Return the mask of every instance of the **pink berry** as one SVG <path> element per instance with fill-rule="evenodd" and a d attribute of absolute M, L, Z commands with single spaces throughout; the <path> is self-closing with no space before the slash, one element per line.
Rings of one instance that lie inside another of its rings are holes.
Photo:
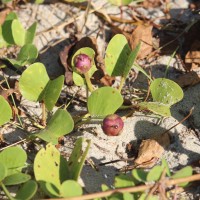
<path fill-rule="evenodd" d="M 81 74 L 83 74 L 89 71 L 92 65 L 92 63 L 91 59 L 88 55 L 84 54 L 79 54 L 75 56 L 74 60 L 74 64 L 77 71 Z"/>
<path fill-rule="evenodd" d="M 109 136 L 118 136 L 121 132 L 124 126 L 124 123 L 120 116 L 119 116 L 115 114 L 111 114 L 113 115 L 109 115 L 104 118 L 102 128 L 105 134 Z"/>

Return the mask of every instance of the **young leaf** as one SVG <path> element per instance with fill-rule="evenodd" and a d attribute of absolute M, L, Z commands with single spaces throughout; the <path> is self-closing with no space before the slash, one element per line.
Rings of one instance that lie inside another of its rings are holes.
<path fill-rule="evenodd" d="M 131 52 L 128 42 L 125 36 L 121 34 L 117 34 L 111 39 L 108 45 L 106 50 L 105 63 L 105 68 L 107 73 L 111 76 L 121 76 L 123 75 L 125 66 Z"/>
<path fill-rule="evenodd" d="M 17 173 L 21 171 L 22 167 L 24 167 L 25 163 L 27 159 L 27 156 L 25 151 L 21 148 L 16 146 L 17 147 L 11 147 L 7 149 L 6 149 L 0 153 L 0 163 L 3 163 L 7 169 L 7 175 L 11 175 Z"/>
<path fill-rule="evenodd" d="M 0 115 L 0 126 L 8 122 L 9 122 L 12 117 L 12 110 L 9 104 L 4 98 L 4 97 L 0 95 L 0 113 L 4 113 Z"/>
<path fill-rule="evenodd" d="M 140 104 L 139 102 L 140 109 L 143 110 L 147 110 L 151 111 L 156 114 L 166 117 L 167 117 L 171 116 L 170 107 L 167 105 L 157 102 L 141 102 Z"/>
<path fill-rule="evenodd" d="M 13 37 L 15 44 L 20 45 L 18 46 L 23 46 L 25 43 L 25 39 L 26 31 L 18 19 L 14 19 L 12 22 L 11 29 Z"/>
<path fill-rule="evenodd" d="M 36 182 L 32 180 L 30 180 L 24 184 L 23 185 L 18 191 L 15 197 L 15 199 L 19 199 L 28 200 L 32 199 L 35 194 L 37 191 L 37 189 L 38 187 Z"/>
<path fill-rule="evenodd" d="M 133 66 L 134 63 L 138 53 L 140 49 L 140 45 L 141 47 L 140 42 L 132 52 L 131 50 L 131 52 L 126 63 L 123 73 L 123 77 L 126 78 L 128 76 L 129 72 Z"/>
<path fill-rule="evenodd" d="M 146 180 L 149 181 L 158 181 L 162 173 L 163 169 L 161 166 L 154 166 L 149 172 L 147 175 L 147 176 Z"/>
<path fill-rule="evenodd" d="M 107 115 L 115 113 L 116 110 L 122 105 L 123 101 L 123 99 L 119 91 L 111 87 L 103 87 L 101 88 L 100 88 L 91 93 L 91 95 L 89 96 L 87 104 L 88 108 L 90 114 L 94 116 L 98 116 L 102 117 Z"/>
<path fill-rule="evenodd" d="M 3 181 L 4 185 L 8 185 L 7 186 L 11 185 L 15 185 L 20 184 L 26 182 L 31 179 L 31 176 L 27 174 L 21 173 L 16 173 L 11 175 L 10 175 L 6 177 Z"/>
<path fill-rule="evenodd" d="M 80 86 L 81 86 L 85 85 L 85 80 L 82 76 L 75 72 L 73 72 L 73 80 L 75 84 L 75 85 Z"/>
<path fill-rule="evenodd" d="M 188 167 L 185 167 L 178 171 L 172 176 L 170 177 L 174 179 L 187 177 L 192 175 L 193 171 L 192 167 L 190 166 L 186 166 Z M 178 184 L 180 185 L 178 186 L 184 187 L 189 183 L 187 182 L 185 183 Z"/>
<path fill-rule="evenodd" d="M 67 111 L 62 109 L 58 109 L 52 117 L 48 123 L 45 129 L 40 131 L 39 133 L 35 134 L 35 136 L 40 138 L 46 141 L 47 142 L 52 142 L 52 144 L 57 144 L 58 142 L 58 138 L 64 135 L 69 133 L 73 130 L 74 126 L 74 122 L 71 116 Z"/>
<path fill-rule="evenodd" d="M 70 197 L 81 196 L 82 194 L 82 187 L 78 184 L 79 183 L 73 180 L 66 180 L 68 181 L 64 181 L 61 186 L 60 191 L 61 198 L 62 197 Z"/>
<path fill-rule="evenodd" d="M 55 148 L 55 146 L 49 143 L 46 147 L 46 149 L 42 148 L 37 154 L 34 161 L 34 172 L 36 180 L 40 182 L 41 186 L 44 191 L 48 191 L 51 195 L 51 191 L 53 187 L 59 191 L 59 189 L 61 186 L 61 178 L 65 180 L 67 179 L 66 174 L 65 172 L 67 168 L 67 161 L 61 156 L 59 151 Z M 51 187 L 47 187 L 50 183 L 52 185 L 51 190 L 47 189 Z M 48 183 L 47 185 L 45 184 Z"/>
<path fill-rule="evenodd" d="M 5 165 L 3 164 L 5 163 L 0 163 L 0 183 L 7 175 L 7 169 Z"/>
<path fill-rule="evenodd" d="M 27 29 L 25 37 L 25 44 L 29 44 L 33 43 L 33 42 L 35 35 L 37 24 L 35 21 L 31 26 Z"/>
<path fill-rule="evenodd" d="M 150 86 L 151 93 L 154 101 L 162 103 L 170 106 L 176 103 L 181 100 L 182 100 L 183 96 L 183 91 L 179 85 L 173 81 L 168 79 L 162 78 L 158 78 L 153 81 Z"/>
<path fill-rule="evenodd" d="M 134 62 L 133 67 L 135 70 L 140 72 L 144 74 L 148 79 L 152 81 L 151 77 L 147 74 L 145 70 L 137 64 L 135 63 Z"/>
<path fill-rule="evenodd" d="M 90 145 L 91 141 L 90 140 L 86 140 L 83 138 L 78 138 L 75 144 L 74 148 L 70 157 L 67 163 L 68 166 L 67 171 L 68 179 L 72 179 L 76 181 L 77 181 L 79 177 L 83 167 L 83 165 L 85 161 Z M 87 147 L 86 145 L 85 150 L 83 150 L 83 143 L 85 142 L 87 143 Z"/>
<path fill-rule="evenodd" d="M 126 174 L 120 174 L 120 175 L 115 177 L 115 188 L 119 188 L 126 187 L 134 186 L 133 178 L 129 176 Z"/>

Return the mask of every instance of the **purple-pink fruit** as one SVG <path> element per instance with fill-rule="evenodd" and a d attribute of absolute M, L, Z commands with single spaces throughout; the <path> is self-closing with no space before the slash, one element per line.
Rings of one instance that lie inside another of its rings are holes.
<path fill-rule="evenodd" d="M 115 114 L 111 114 L 113 115 L 109 115 L 104 118 L 102 128 L 105 134 L 109 136 L 117 136 L 121 133 L 124 126 L 124 123 L 120 116 L 119 116 Z"/>
<path fill-rule="evenodd" d="M 81 74 L 83 74 L 89 71 L 92 65 L 92 63 L 91 59 L 88 55 L 84 54 L 79 54 L 75 56 L 74 61 L 74 65 L 77 71 Z"/>

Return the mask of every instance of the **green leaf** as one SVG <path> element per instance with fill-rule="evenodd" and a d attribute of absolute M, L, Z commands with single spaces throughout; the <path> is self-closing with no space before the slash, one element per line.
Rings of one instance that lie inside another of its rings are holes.
<path fill-rule="evenodd" d="M 128 44 L 128 42 L 125 36 L 121 34 L 117 34 L 111 39 L 108 45 L 106 50 L 105 63 L 105 69 L 107 73 L 111 76 L 121 76 L 123 75 L 125 66 L 131 52 L 131 50 Z"/>
<path fill-rule="evenodd" d="M 47 74 L 45 66 L 41 63 L 35 63 L 31 65 L 24 71 L 19 80 L 19 88 L 24 98 L 29 99 L 27 100 L 38 102 L 36 101 L 41 101 L 43 97 L 43 94 L 42 94 L 49 81 L 49 78 Z"/>
<path fill-rule="evenodd" d="M 123 73 L 123 77 L 126 78 L 128 76 L 129 72 L 133 66 L 133 65 L 138 54 L 140 49 L 141 44 L 139 43 L 133 51 L 131 51 L 131 52 L 126 63 Z"/>
<path fill-rule="evenodd" d="M 132 171 L 132 176 L 137 180 L 140 182 L 146 182 L 146 180 L 148 172 L 143 171 L 145 170 L 139 169 L 135 169 L 133 170 Z"/>
<path fill-rule="evenodd" d="M 151 77 L 147 74 L 145 70 L 137 64 L 135 63 L 134 62 L 133 67 L 135 70 L 140 72 L 144 74 L 148 79 L 152 81 Z"/>
<path fill-rule="evenodd" d="M 18 191 L 15 197 L 15 199 L 20 200 L 28 200 L 32 199 L 35 194 L 37 191 L 37 189 L 38 187 L 36 182 L 32 180 L 30 180 L 24 184 L 23 185 Z"/>
<path fill-rule="evenodd" d="M 185 167 L 178 171 L 172 176 L 170 177 L 173 179 L 182 178 L 191 176 L 193 172 L 193 170 L 191 166 L 186 166 L 188 167 Z M 184 187 L 189 183 L 187 182 L 179 184 L 179 186 Z"/>
<path fill-rule="evenodd" d="M 6 43 L 11 44 L 15 44 L 13 37 L 11 28 L 12 24 L 12 20 L 5 20 L 5 21 L 2 26 L 2 33 L 3 37 L 6 42 Z"/>
<path fill-rule="evenodd" d="M 11 0 L 1 0 L 3 4 L 4 3 L 7 3 L 13 1 Z"/>
<path fill-rule="evenodd" d="M 20 184 L 26 182 L 31 179 L 31 176 L 27 174 L 21 173 L 17 173 L 10 175 L 6 177 L 3 181 L 4 185 L 8 186 L 11 185 L 15 185 Z"/>
<path fill-rule="evenodd" d="M 25 44 L 29 44 L 33 43 L 33 42 L 35 35 L 37 24 L 36 22 L 34 23 L 27 29 L 25 37 Z"/>
<path fill-rule="evenodd" d="M 156 114 L 167 117 L 171 116 L 170 107 L 167 105 L 157 102 L 142 102 L 137 105 L 139 105 L 141 110 L 147 110 L 151 111 Z"/>
<path fill-rule="evenodd" d="M 106 184 L 102 184 L 101 187 L 102 191 L 106 191 L 111 189 L 106 185 Z"/>
<path fill-rule="evenodd" d="M 183 96 L 183 91 L 179 85 L 173 81 L 168 79 L 162 78 L 158 78 L 153 81 L 150 86 L 151 93 L 154 101 L 162 103 L 170 106 L 182 100 Z"/>
<path fill-rule="evenodd" d="M 25 39 L 26 31 L 18 19 L 14 19 L 12 22 L 11 29 L 13 37 L 15 44 L 20 45 L 18 46 L 23 46 L 25 43 Z"/>
<path fill-rule="evenodd" d="M 19 87 L 21 92 L 24 97 L 25 98 L 31 101 L 35 101 L 35 102 L 43 100 L 46 106 L 49 111 L 52 110 L 59 97 L 64 81 L 64 76 L 62 75 L 57 78 L 53 80 L 50 80 L 46 71 L 46 70 L 45 66 L 41 63 L 35 63 L 31 65 L 23 72 L 23 73 L 19 80 Z"/>
<path fill-rule="evenodd" d="M 134 198 L 133 194 L 126 192 L 127 193 L 123 193 L 123 200 L 134 200 Z"/>
<path fill-rule="evenodd" d="M 35 136 L 40 138 L 46 141 L 47 142 L 52 142 L 52 144 L 57 144 L 58 142 L 58 138 L 64 135 L 69 133 L 73 130 L 74 126 L 74 122 L 71 116 L 67 111 L 62 109 L 58 109 L 54 114 L 48 123 L 45 129 L 40 131 L 39 133 L 35 134 Z"/>
<path fill-rule="evenodd" d="M 75 72 L 73 72 L 73 80 L 75 84 L 75 85 L 80 86 L 81 86 L 85 85 L 85 80 L 82 76 Z"/>
<path fill-rule="evenodd" d="M 11 20 L 18 19 L 17 14 L 13 12 L 10 12 L 6 17 L 5 21 L 10 21 Z"/>
<path fill-rule="evenodd" d="M 7 47 L 8 44 L 7 43 L 4 39 L 3 36 L 2 30 L 2 26 L 0 26 L 0 48 Z"/>
<path fill-rule="evenodd" d="M 149 172 L 147 175 L 147 176 L 146 180 L 149 181 L 158 181 L 161 175 L 163 170 L 162 166 L 154 166 Z"/>
<path fill-rule="evenodd" d="M 120 175 L 115 177 L 115 185 L 114 183 L 115 187 L 115 188 L 119 188 L 126 187 L 134 186 L 133 178 L 129 176 L 126 174 L 120 174 Z"/>
<path fill-rule="evenodd" d="M 41 4 L 45 1 L 43 0 L 35 0 L 35 3 L 37 4 Z"/>
<path fill-rule="evenodd" d="M 4 113 L 0 115 L 0 126 L 8 122 L 9 122 L 12 117 L 12 110 L 9 104 L 4 98 L 4 97 L 0 95 L 0 113 Z"/>
<path fill-rule="evenodd" d="M 86 140 L 83 138 L 78 138 L 75 144 L 74 148 L 70 157 L 68 161 L 68 179 L 72 179 L 76 181 L 77 181 L 79 177 L 81 172 L 87 155 L 90 145 L 91 141 L 90 140 Z M 83 151 L 83 148 L 84 143 L 85 141 L 87 145 Z"/>
<path fill-rule="evenodd" d="M 78 184 L 79 183 L 73 180 L 66 180 L 68 181 L 64 181 L 62 184 L 60 189 L 61 197 L 70 197 L 81 196 L 82 194 L 82 187 Z"/>
<path fill-rule="evenodd" d="M 17 147 L 11 147 L 2 151 L 0 154 L 0 163 L 3 163 L 7 169 L 7 175 L 10 175 L 21 172 L 21 170 L 24 166 L 27 159 L 27 156 L 25 151 L 21 148 L 16 146 Z"/>
<path fill-rule="evenodd" d="M 17 57 L 17 60 L 21 62 L 23 66 L 27 64 L 29 64 L 33 63 L 36 59 L 38 55 L 38 51 L 35 45 L 31 44 L 27 44 L 25 45 L 21 48 L 19 53 Z"/>
<path fill-rule="evenodd" d="M 66 180 L 67 161 L 61 156 L 59 151 L 55 148 L 55 146 L 50 143 L 46 146 L 46 149 L 42 148 L 37 154 L 34 161 L 34 169 L 35 179 L 40 182 L 41 186 L 44 191 L 48 191 L 51 195 L 52 188 L 55 187 L 55 191 L 60 189 L 62 180 Z M 53 193 L 54 196 L 57 193 Z M 52 185 L 50 188 L 50 184 Z"/>
<path fill-rule="evenodd" d="M 143 193 L 138 200 L 146 200 L 147 199 L 147 194 L 148 195 L 148 199 L 149 200 L 159 200 L 159 197 L 155 195 L 149 195 L 148 194 L 144 193 Z"/>
<path fill-rule="evenodd" d="M 76 55 L 81 54 L 85 54 L 89 56 L 91 58 L 92 62 L 92 66 L 90 70 L 88 71 L 89 77 L 93 77 L 92 76 L 97 69 L 95 63 L 94 59 L 95 55 L 95 51 L 91 48 L 87 47 L 82 47 L 84 48 L 81 48 L 77 51 L 76 52 L 73 56 L 72 59 L 72 63 L 71 61 L 72 68 L 74 72 L 78 73 L 75 68 L 74 63 L 74 59 Z M 79 83 L 80 81 L 80 76 L 79 78 Z M 73 81 L 76 82 L 76 81 L 77 80 Z"/>
<path fill-rule="evenodd" d="M 3 164 L 5 163 L 0 163 L 0 183 L 7 175 L 7 169 L 5 165 Z"/>
<path fill-rule="evenodd" d="M 124 6 L 129 4 L 134 0 L 107 0 L 112 4 L 118 6 Z"/>
<path fill-rule="evenodd" d="M 119 91 L 111 87 L 103 87 L 101 88 L 100 88 L 91 93 L 91 95 L 89 96 L 87 104 L 88 108 L 90 114 L 94 116 L 100 116 L 102 117 L 111 114 L 115 113 L 118 108 L 122 105 L 123 101 L 123 99 Z"/>
<path fill-rule="evenodd" d="M 170 169 L 168 163 L 165 159 L 162 159 L 162 165 L 161 163 L 162 168 L 166 170 L 166 173 L 170 178 L 171 174 Z"/>
<path fill-rule="evenodd" d="M 60 95 L 62 88 L 62 87 L 64 83 L 64 76 L 62 75 L 57 78 L 53 80 L 50 80 L 47 85 L 45 89 L 43 99 L 46 106 L 49 111 L 52 110 L 58 99 Z"/>

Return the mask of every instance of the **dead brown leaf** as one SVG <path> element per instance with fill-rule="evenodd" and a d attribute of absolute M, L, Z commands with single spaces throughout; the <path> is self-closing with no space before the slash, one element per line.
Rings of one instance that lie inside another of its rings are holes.
<path fill-rule="evenodd" d="M 129 42 L 132 49 L 135 49 L 139 42 L 141 42 L 141 46 L 140 51 L 138 55 L 138 59 L 142 59 L 144 58 L 151 53 L 153 49 L 152 44 L 153 44 L 152 39 L 152 29 L 153 27 L 149 25 L 138 25 L 136 29 L 133 32 L 130 38 Z"/>
<path fill-rule="evenodd" d="M 194 70 L 200 66 L 200 40 L 195 40 L 192 44 L 191 48 L 190 49 L 187 53 L 185 57 L 185 62 L 187 66 L 188 69 L 189 67 L 189 70 Z"/>
<path fill-rule="evenodd" d="M 138 156 L 135 161 L 135 165 L 140 168 L 150 168 L 156 164 L 156 163 L 161 157 L 164 152 L 164 148 L 170 144 L 170 139 L 168 134 L 167 133 L 165 134 L 160 135 L 162 136 L 158 136 L 153 139 L 147 139 L 142 141 L 139 148 Z"/>
<path fill-rule="evenodd" d="M 159 7 L 161 6 L 161 1 L 159 0 L 144 0 L 142 4 L 144 8 L 151 8 L 154 7 L 152 8 Z"/>
<path fill-rule="evenodd" d="M 1 26 L 4 22 L 6 18 L 7 14 L 8 14 L 12 11 L 11 10 L 10 8 L 7 8 L 3 10 L 0 12 L 0 24 Z"/>
<path fill-rule="evenodd" d="M 191 71 L 178 77 L 175 81 L 178 85 L 179 83 L 179 86 L 183 88 L 186 87 L 195 85 L 200 82 L 200 75 L 198 75 L 195 71 Z"/>

